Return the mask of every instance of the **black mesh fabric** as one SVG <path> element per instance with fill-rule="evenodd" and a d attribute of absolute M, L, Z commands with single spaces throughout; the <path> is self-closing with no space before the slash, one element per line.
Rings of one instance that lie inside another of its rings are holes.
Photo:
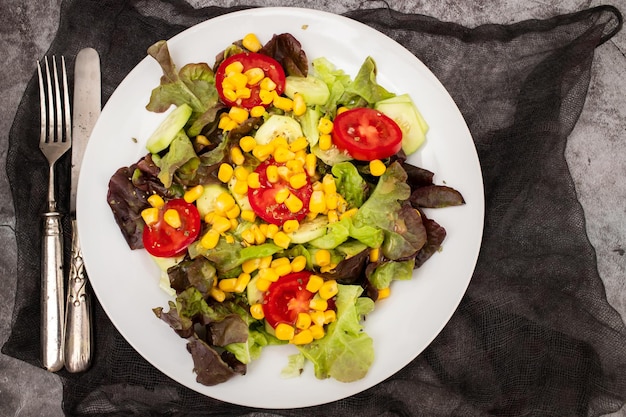
<path fill-rule="evenodd" d="M 97 302 L 95 310 L 96 351 L 91 370 L 80 374 L 59 373 L 63 383 L 63 410 L 73 416 L 119 415 L 164 416 L 295 415 L 514 416 L 597 416 L 618 410 L 626 400 L 626 328 L 618 313 L 608 304 L 597 268 L 594 250 L 587 238 L 584 218 L 564 156 L 567 139 L 581 112 L 589 83 L 594 50 L 621 29 L 622 17 L 616 8 L 603 6 L 545 20 L 531 20 L 509 25 L 486 25 L 471 29 L 420 15 L 406 15 L 387 9 L 358 10 L 346 14 L 396 39 L 426 64 L 444 84 L 463 113 L 476 143 L 484 177 L 486 204 L 484 238 L 476 269 L 466 295 L 447 326 L 426 350 L 397 374 L 367 391 L 336 402 L 303 410 L 256 410 L 228 404 L 200 395 L 172 381 L 141 358 L 114 328 Z M 73 57 L 82 47 L 94 46 L 101 54 L 104 102 L 127 73 L 146 55 L 146 49 L 156 40 L 168 38 L 197 23 L 233 10 L 217 7 L 195 9 L 180 1 L 81 0 L 63 2 L 59 31 L 48 52 Z M 7 168 L 15 203 L 19 277 L 11 335 L 1 351 L 39 367 L 39 257 L 40 215 L 44 210 L 47 175 L 46 162 L 37 149 L 38 92 L 34 77 L 29 83 L 11 129 Z M 62 212 L 67 212 L 67 188 L 59 187 Z M 67 157 L 60 162 L 59 173 L 69 172 Z M 69 178 L 60 176 L 59 183 L 68 184 Z"/>

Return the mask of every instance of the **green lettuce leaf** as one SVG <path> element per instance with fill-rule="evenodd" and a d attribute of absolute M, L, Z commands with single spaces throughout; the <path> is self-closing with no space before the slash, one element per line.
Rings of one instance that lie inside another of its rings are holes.
<path fill-rule="evenodd" d="M 177 170 L 189 162 L 198 158 L 190 140 L 182 129 L 172 141 L 166 154 L 160 158 L 153 157 L 154 164 L 159 167 L 160 171 L 157 176 L 166 188 L 170 187 Z"/>
<path fill-rule="evenodd" d="M 369 188 L 365 180 L 362 178 L 357 169 L 351 162 L 341 162 L 332 166 L 332 175 L 336 178 L 337 190 L 339 194 L 343 196 L 348 203 L 350 207 L 360 208 L 367 197 Z"/>

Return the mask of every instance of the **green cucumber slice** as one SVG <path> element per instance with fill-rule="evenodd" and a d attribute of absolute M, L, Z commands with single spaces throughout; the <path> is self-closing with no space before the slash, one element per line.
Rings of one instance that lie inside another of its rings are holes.
<path fill-rule="evenodd" d="M 146 148 L 151 153 L 155 154 L 167 148 L 181 129 L 183 129 L 191 116 L 192 112 L 192 108 L 187 104 L 182 104 L 171 111 L 147 140 Z"/>

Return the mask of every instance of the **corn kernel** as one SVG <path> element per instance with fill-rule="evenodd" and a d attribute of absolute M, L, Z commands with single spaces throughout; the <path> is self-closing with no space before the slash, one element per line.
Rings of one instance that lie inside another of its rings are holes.
<path fill-rule="evenodd" d="M 225 98 L 231 102 L 235 102 L 237 99 L 237 95 L 234 89 L 225 87 L 223 85 L 223 89 L 222 91 Z"/>
<path fill-rule="evenodd" d="M 219 213 L 224 213 L 234 207 L 236 204 L 235 200 L 229 192 L 223 192 L 218 195 L 215 201 L 215 205 L 216 211 L 221 212 Z"/>
<path fill-rule="evenodd" d="M 261 258 L 259 266 L 260 270 L 262 268 L 269 268 L 271 265 L 272 259 L 273 259 L 271 255 L 267 255 L 269 256 L 263 257 Z"/>
<path fill-rule="evenodd" d="M 279 228 L 277 225 L 273 224 L 269 224 L 268 226 L 267 224 L 267 230 L 265 233 L 266 237 L 273 239 L 276 234 L 279 230 Z"/>
<path fill-rule="evenodd" d="M 306 257 L 302 255 L 297 255 L 291 262 L 292 273 L 293 272 L 299 272 L 305 269 L 306 265 Z"/>
<path fill-rule="evenodd" d="M 260 303 L 255 303 L 250 306 L 250 313 L 253 318 L 257 320 L 261 320 L 265 318 L 262 306 Z"/>
<path fill-rule="evenodd" d="M 241 273 L 236 279 L 236 283 L 234 292 L 240 293 L 244 291 L 249 283 L 251 279 L 251 278 L 250 274 L 246 273 Z"/>
<path fill-rule="evenodd" d="M 246 87 L 242 88 L 239 88 L 235 91 L 237 98 L 246 99 L 251 97 L 251 89 Z"/>
<path fill-rule="evenodd" d="M 372 262 L 378 262 L 380 255 L 380 249 L 378 248 L 373 248 L 370 250 L 369 257 L 369 261 Z"/>
<path fill-rule="evenodd" d="M 286 162 L 285 166 L 288 168 L 292 175 L 300 173 L 305 174 L 304 166 L 304 162 L 300 160 L 296 159 L 293 159 Z"/>
<path fill-rule="evenodd" d="M 227 77 L 229 77 L 233 75 L 233 74 L 242 73 L 244 67 L 242 62 L 238 61 L 234 61 L 225 67 L 225 73 Z"/>
<path fill-rule="evenodd" d="M 387 288 L 379 289 L 378 292 L 378 296 L 377 300 L 380 300 L 389 297 L 390 293 L 390 287 L 385 287 Z"/>
<path fill-rule="evenodd" d="M 239 145 L 242 151 L 246 152 L 250 152 L 257 144 L 255 139 L 252 136 L 248 135 L 247 136 L 243 136 L 239 141 Z"/>
<path fill-rule="evenodd" d="M 206 136 L 202 135 L 197 135 L 195 139 L 195 142 L 200 145 L 206 146 L 210 145 L 210 142 Z"/>
<path fill-rule="evenodd" d="M 259 245 L 264 243 L 266 239 L 265 235 L 257 225 L 254 225 L 252 228 L 254 234 L 254 238 L 255 244 Z"/>
<path fill-rule="evenodd" d="M 199 184 L 186 191 L 184 195 L 184 199 L 187 203 L 191 203 L 195 201 L 203 194 L 204 188 L 203 186 Z"/>
<path fill-rule="evenodd" d="M 328 264 L 330 265 L 327 265 L 320 267 L 320 272 L 325 273 L 330 273 L 335 269 L 337 265 L 332 263 Z"/>
<path fill-rule="evenodd" d="M 283 188 L 279 190 L 278 190 L 275 195 L 275 202 L 279 204 L 280 204 L 284 203 L 291 194 L 290 190 L 287 188 Z"/>
<path fill-rule="evenodd" d="M 253 86 L 258 84 L 265 76 L 265 75 L 264 71 L 260 68 L 256 67 L 246 70 L 244 73 L 248 79 L 247 85 L 252 86 Z"/>
<path fill-rule="evenodd" d="M 320 190 L 316 190 L 312 192 L 309 202 L 309 208 L 310 212 L 317 213 L 322 213 L 326 211 L 326 202 L 324 193 Z"/>
<path fill-rule="evenodd" d="M 165 203 L 163 199 L 160 195 L 156 194 L 152 194 L 147 199 L 149 204 L 154 208 L 162 208 Z"/>
<path fill-rule="evenodd" d="M 294 327 L 288 324 L 284 323 L 280 323 L 276 326 L 275 331 L 275 335 L 279 340 L 283 340 L 287 341 L 293 339 L 294 335 L 295 335 L 295 331 Z"/>
<path fill-rule="evenodd" d="M 299 312 L 301 313 L 298 313 L 295 326 L 299 329 L 303 330 L 309 328 L 312 322 L 311 317 L 308 313 L 303 312 Z"/>
<path fill-rule="evenodd" d="M 235 243 L 235 240 L 233 236 L 229 234 L 224 236 L 225 240 L 228 244 L 232 244 Z M 234 227 L 233 228 L 234 230 Z"/>
<path fill-rule="evenodd" d="M 243 240 L 247 243 L 251 245 L 255 243 L 255 237 L 254 232 L 251 227 L 241 232 L 241 236 Z"/>
<path fill-rule="evenodd" d="M 293 111 L 294 115 L 299 116 L 303 115 L 306 112 L 307 106 L 304 99 L 303 95 L 299 93 L 295 93 L 293 101 Z"/>
<path fill-rule="evenodd" d="M 260 259 L 258 258 L 255 258 L 244 261 L 242 265 L 242 271 L 249 274 L 255 271 L 258 267 L 260 263 Z"/>
<path fill-rule="evenodd" d="M 247 181 L 242 181 L 236 180 L 233 186 L 233 192 L 238 193 L 236 194 L 242 195 L 246 194 L 248 190 L 248 186 Z"/>
<path fill-rule="evenodd" d="M 328 308 L 328 301 L 319 297 L 315 297 L 311 299 L 309 303 L 309 307 L 313 310 L 323 312 L 327 310 Z"/>
<path fill-rule="evenodd" d="M 262 117 L 265 113 L 265 107 L 258 105 L 259 106 L 254 106 L 254 107 L 250 109 L 250 116 L 253 117 Z"/>
<path fill-rule="evenodd" d="M 204 222 L 208 224 L 212 224 L 213 222 L 214 217 L 218 214 L 215 213 L 215 211 L 209 211 L 204 217 Z"/>
<path fill-rule="evenodd" d="M 331 257 L 329 251 L 325 249 L 321 249 L 317 251 L 316 251 L 314 256 L 315 260 L 316 263 L 320 266 L 326 266 L 330 264 Z"/>
<path fill-rule="evenodd" d="M 291 240 L 288 236 L 288 235 L 281 231 L 277 231 L 273 238 L 274 244 L 285 249 L 287 249 L 291 241 Z"/>
<path fill-rule="evenodd" d="M 285 162 L 293 160 L 295 157 L 295 153 L 291 151 L 287 148 L 282 146 L 275 148 L 274 154 L 274 158 L 277 163 L 285 163 Z"/>
<path fill-rule="evenodd" d="M 216 287 L 212 287 L 209 291 L 210 296 L 214 299 L 219 302 L 223 302 L 225 299 L 225 292 L 220 289 Z"/>
<path fill-rule="evenodd" d="M 233 175 L 234 170 L 232 166 L 231 165 L 226 163 L 222 163 L 219 168 L 218 173 L 218 179 L 224 183 L 225 183 L 229 182 Z"/>
<path fill-rule="evenodd" d="M 164 221 L 169 225 L 174 228 L 179 228 L 182 224 L 181 220 L 180 215 L 177 210 L 173 209 L 170 209 L 166 210 L 163 216 Z"/>
<path fill-rule="evenodd" d="M 306 289 L 310 292 L 314 293 L 318 292 L 324 283 L 324 282 L 323 278 L 317 275 L 311 275 L 306 286 Z"/>
<path fill-rule="evenodd" d="M 240 206 L 236 205 L 231 208 L 225 212 L 227 218 L 230 219 L 232 224 L 232 220 L 236 220 L 239 216 L 241 211 Z M 232 228 L 234 228 L 233 229 L 237 227 L 236 223 Z"/>
<path fill-rule="evenodd" d="M 201 237 L 200 243 L 204 248 L 208 249 L 212 249 L 216 247 L 218 243 L 220 236 L 219 232 L 216 231 L 212 229 L 209 229 L 202 238 Z"/>
<path fill-rule="evenodd" d="M 262 47 L 262 46 L 257 36 L 253 33 L 248 33 L 250 34 L 246 34 L 242 40 L 242 44 L 244 47 L 252 52 L 258 52 Z"/>
<path fill-rule="evenodd" d="M 268 90 L 261 87 L 261 90 L 259 92 L 259 100 L 260 98 L 262 104 L 264 105 L 268 105 L 272 103 L 275 95 L 273 91 Z M 261 86 L 263 85 L 263 82 L 261 82 Z"/>
<path fill-rule="evenodd" d="M 279 178 L 278 173 L 278 167 L 275 165 L 269 165 L 266 170 L 266 174 L 267 178 L 270 183 L 275 183 L 277 182 Z"/>
<path fill-rule="evenodd" d="M 334 310 L 330 309 L 325 311 L 324 312 L 324 324 L 328 324 L 333 322 L 336 321 L 336 313 Z"/>
<path fill-rule="evenodd" d="M 227 131 L 231 130 L 237 127 L 237 122 L 233 121 L 228 115 L 225 115 L 220 118 L 220 120 L 218 124 L 218 128 L 223 129 L 221 130 Z"/>
<path fill-rule="evenodd" d="M 291 263 L 290 262 L 289 258 L 285 257 L 279 257 L 271 260 L 270 266 L 271 268 L 275 268 L 284 265 L 288 265 Z"/>
<path fill-rule="evenodd" d="M 258 273 L 259 279 L 263 279 L 268 281 L 271 282 L 276 282 L 279 278 L 279 276 L 274 269 L 275 268 L 261 268 Z"/>
<path fill-rule="evenodd" d="M 318 145 L 320 149 L 321 150 L 326 151 L 324 150 L 329 150 L 332 146 L 332 138 L 330 134 L 321 134 L 319 137 Z"/>
<path fill-rule="evenodd" d="M 223 233 L 231 229 L 231 223 L 229 219 L 225 217 L 220 215 L 216 215 L 213 220 L 212 225 L 212 230 L 213 230 L 219 233 Z"/>
<path fill-rule="evenodd" d="M 143 210 L 142 209 L 141 215 L 145 223 L 149 226 L 157 223 L 159 219 L 159 209 L 154 207 L 150 207 Z"/>
<path fill-rule="evenodd" d="M 249 112 L 246 109 L 238 107 L 232 107 L 229 111 L 228 115 L 231 119 L 239 124 L 240 124 L 247 120 L 249 116 Z"/>
<path fill-rule="evenodd" d="M 260 278 L 256 280 L 256 287 L 259 291 L 263 292 L 267 291 L 272 283 L 271 281 L 261 278 Z"/>
<path fill-rule="evenodd" d="M 349 218 L 353 217 L 358 211 L 358 209 L 357 208 L 353 208 L 351 209 L 346 211 L 340 215 L 340 219 Z"/>
<path fill-rule="evenodd" d="M 296 213 L 302 210 L 304 204 L 303 204 L 302 200 L 297 197 L 296 195 L 292 194 L 290 194 L 287 198 L 284 203 L 286 206 L 292 213 Z"/>
<path fill-rule="evenodd" d="M 310 331 L 312 335 L 314 340 L 318 340 L 325 336 L 325 332 L 323 326 L 322 326 L 318 324 L 314 324 L 309 327 L 309 331 Z"/>
<path fill-rule="evenodd" d="M 281 165 L 282 166 L 278 166 L 277 169 L 278 177 L 283 180 L 288 181 L 291 173 L 290 172 L 289 168 L 287 166 Z"/>
<path fill-rule="evenodd" d="M 305 186 L 308 182 L 308 178 L 306 173 L 302 172 L 303 173 L 298 173 L 293 175 L 289 178 L 289 182 L 291 186 L 295 189 L 299 189 Z"/>
<path fill-rule="evenodd" d="M 342 106 L 338 108 L 336 114 L 338 115 L 345 112 L 346 111 L 350 109 L 344 106 Z"/>
<path fill-rule="evenodd" d="M 250 173 L 246 167 L 242 166 L 236 166 L 234 170 L 234 176 L 237 180 L 246 181 Z"/>
<path fill-rule="evenodd" d="M 309 313 L 311 317 L 313 325 L 323 326 L 325 320 L 324 311 L 313 311 Z"/>
<path fill-rule="evenodd" d="M 333 122 L 329 119 L 325 117 L 321 117 L 318 123 L 318 131 L 322 134 L 330 134 L 333 130 Z"/>
<path fill-rule="evenodd" d="M 247 179 L 247 184 L 249 188 L 257 189 L 261 187 L 259 173 L 255 172 L 251 173 L 250 173 Z"/>
<path fill-rule="evenodd" d="M 256 213 L 252 210 L 242 210 L 240 215 L 243 220 L 250 222 L 254 222 L 256 219 Z"/>
<path fill-rule="evenodd" d="M 308 146 L 308 141 L 305 137 L 301 136 L 289 143 L 289 150 L 290 150 L 295 153 L 299 151 L 305 150 Z"/>
<path fill-rule="evenodd" d="M 317 158 L 315 154 L 307 154 L 305 158 L 305 170 L 309 176 L 311 176 L 315 175 L 317 162 Z"/>
<path fill-rule="evenodd" d="M 264 161 L 269 158 L 272 154 L 274 150 L 273 146 L 270 144 L 259 144 L 253 148 L 252 153 L 255 157 L 261 161 Z"/>
<path fill-rule="evenodd" d="M 376 159 L 369 162 L 370 173 L 374 176 L 379 176 L 383 175 L 386 170 L 386 167 L 384 163 L 378 159 Z"/>
<path fill-rule="evenodd" d="M 277 108 L 287 112 L 291 111 L 293 108 L 293 102 L 294 101 L 289 98 L 281 96 L 275 95 L 273 101 L 273 105 Z"/>
<path fill-rule="evenodd" d="M 327 209 L 332 210 L 336 210 L 338 206 L 338 197 L 337 193 L 329 193 L 331 194 L 326 194 L 325 199 Z"/>
<path fill-rule="evenodd" d="M 230 151 L 230 156 L 233 163 L 237 165 L 241 165 L 245 162 L 245 158 L 240 148 L 236 146 L 233 146 Z"/>
<path fill-rule="evenodd" d="M 282 227 L 283 231 L 286 233 L 291 233 L 297 230 L 299 230 L 298 229 L 300 225 L 298 221 L 294 219 L 286 220 Z"/>
<path fill-rule="evenodd" d="M 327 215 L 329 223 L 335 223 L 339 221 L 339 216 L 336 209 L 335 211 L 334 209 L 332 210 L 328 210 Z"/>
<path fill-rule="evenodd" d="M 322 286 L 319 288 L 318 293 L 320 297 L 327 300 L 337 295 L 338 291 L 338 285 L 336 281 L 337 280 L 329 280 L 324 282 Z"/>
<path fill-rule="evenodd" d="M 313 341 L 313 337 L 312 332 L 308 329 L 304 329 L 295 334 L 293 338 L 289 342 L 296 345 L 302 345 L 310 343 Z"/>
<path fill-rule="evenodd" d="M 262 81 L 261 79 L 260 86 L 261 90 L 267 90 L 265 91 L 271 92 L 275 90 L 277 86 L 275 82 L 270 78 L 269 77 L 265 77 Z M 272 97 L 273 99 L 273 95 L 272 93 Z"/>
<path fill-rule="evenodd" d="M 218 284 L 218 288 L 226 293 L 233 292 L 235 292 L 235 290 L 237 282 L 237 278 L 227 278 L 219 280 Z"/>
<path fill-rule="evenodd" d="M 280 265 L 274 268 L 275 272 L 280 276 L 284 276 L 292 272 L 292 268 L 290 263 L 288 263 L 284 265 Z"/>
<path fill-rule="evenodd" d="M 337 192 L 336 183 L 334 176 L 331 174 L 326 174 L 322 179 L 322 183 L 323 189 L 326 194 L 330 194 L 335 193 Z"/>

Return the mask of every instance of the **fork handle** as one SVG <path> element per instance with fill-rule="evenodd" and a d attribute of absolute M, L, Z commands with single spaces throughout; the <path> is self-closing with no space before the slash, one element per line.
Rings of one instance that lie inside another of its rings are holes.
<path fill-rule="evenodd" d="M 65 367 L 71 373 L 85 371 L 90 366 L 92 353 L 91 308 L 91 298 L 87 286 L 87 276 L 82 256 L 82 252 L 78 236 L 77 223 L 73 218 L 72 223 L 72 241 L 66 311 L 65 334 Z"/>
<path fill-rule="evenodd" d="M 41 308 L 42 319 L 41 324 L 42 360 L 44 368 L 52 372 L 60 370 L 64 364 L 64 355 L 63 351 L 64 335 L 63 323 L 64 319 L 64 298 L 63 283 L 64 279 L 63 268 L 63 250 L 61 216 L 59 212 L 51 211 L 44 214 L 44 228 L 42 248 L 43 254 L 42 258 L 41 295 Z"/>

